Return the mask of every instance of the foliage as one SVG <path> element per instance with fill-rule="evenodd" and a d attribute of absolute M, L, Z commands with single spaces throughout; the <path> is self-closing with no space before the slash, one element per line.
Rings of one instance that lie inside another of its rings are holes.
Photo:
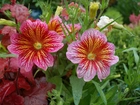
<path fill-rule="evenodd" d="M 121 13 L 114 7 L 109 7 L 111 8 L 107 8 L 107 9 L 104 13 L 103 15 L 105 15 L 111 18 L 116 19 L 118 17 L 120 18 L 116 20 L 118 23 L 123 23 L 123 17 Z"/>
<path fill-rule="evenodd" d="M 124 23 L 127 24 L 129 24 L 130 23 L 129 18 L 130 14 L 131 14 L 135 13 L 133 14 L 138 15 L 140 12 L 139 13 L 140 7 L 138 4 L 139 1 L 140 3 L 140 0 L 118 0 L 117 3 L 117 5 L 115 6 L 120 13 L 122 14 Z"/>

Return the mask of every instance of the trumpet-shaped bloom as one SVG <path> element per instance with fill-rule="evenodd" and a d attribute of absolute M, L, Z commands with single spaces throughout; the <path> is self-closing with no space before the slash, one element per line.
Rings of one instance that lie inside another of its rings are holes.
<path fill-rule="evenodd" d="M 82 34 L 80 41 L 79 40 L 71 43 L 68 47 L 66 55 L 67 55 L 67 57 L 72 63 L 79 64 L 77 68 L 77 72 L 78 78 L 82 78 L 86 81 L 88 81 L 92 80 L 95 76 L 96 75 L 98 75 L 98 77 L 100 80 L 100 81 L 105 78 L 110 74 L 110 66 L 118 62 L 119 58 L 118 57 L 114 55 L 115 51 L 115 48 L 113 44 L 108 42 L 106 36 L 97 30 L 91 29 L 90 29 L 86 31 Z"/>
<path fill-rule="evenodd" d="M 41 68 L 45 70 L 49 67 L 53 66 L 54 59 L 52 55 L 49 53 L 54 52 L 55 52 L 62 48 L 63 46 L 62 40 L 63 38 L 55 32 L 53 31 L 49 31 L 46 23 L 39 20 L 37 20 L 34 22 L 27 20 L 21 25 L 20 30 L 21 33 L 20 34 L 18 33 L 12 35 L 11 38 L 11 45 L 8 46 L 8 49 L 10 52 L 18 55 L 18 58 L 20 66 L 25 68 L 26 71 L 30 71 L 32 68 L 34 64 Z"/>

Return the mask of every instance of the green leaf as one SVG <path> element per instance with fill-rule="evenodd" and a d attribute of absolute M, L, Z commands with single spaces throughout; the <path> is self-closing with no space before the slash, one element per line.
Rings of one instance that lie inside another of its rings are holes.
<path fill-rule="evenodd" d="M 135 50 L 136 51 L 139 49 L 132 47 L 131 48 L 124 50 L 123 51 L 123 52 L 127 52 Z"/>
<path fill-rule="evenodd" d="M 1 53 L 0 56 L 0 58 L 4 58 L 11 57 L 15 57 L 17 56 L 13 54 Z"/>
<path fill-rule="evenodd" d="M 134 57 L 136 65 L 137 63 L 138 65 L 139 59 L 139 57 L 136 50 L 133 50 Z"/>
<path fill-rule="evenodd" d="M 105 105 L 107 105 L 107 101 L 104 93 L 101 88 L 100 84 L 94 81 L 92 81 L 94 84 L 101 97 L 101 98 L 103 101 Z"/>
<path fill-rule="evenodd" d="M 58 76 L 55 76 L 47 80 L 50 82 L 56 85 L 56 90 L 59 91 L 60 95 L 61 94 L 62 88 L 62 78 Z"/>
<path fill-rule="evenodd" d="M 71 82 L 73 96 L 75 105 L 78 105 L 82 96 L 82 90 L 85 83 L 83 80 L 84 79 L 79 79 L 75 76 L 71 76 L 70 79 L 70 84 Z"/>
<path fill-rule="evenodd" d="M 103 89 L 108 85 L 109 81 L 108 79 L 101 87 L 101 89 Z"/>
<path fill-rule="evenodd" d="M 126 74 L 128 74 L 128 70 L 127 66 L 123 63 L 124 71 L 125 69 Z"/>

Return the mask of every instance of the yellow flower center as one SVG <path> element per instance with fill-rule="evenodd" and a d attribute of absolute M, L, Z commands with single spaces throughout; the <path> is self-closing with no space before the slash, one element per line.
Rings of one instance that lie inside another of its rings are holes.
<path fill-rule="evenodd" d="M 95 54 L 91 53 L 89 53 L 87 57 L 89 60 L 94 60 L 96 56 Z"/>
<path fill-rule="evenodd" d="M 35 42 L 37 43 L 33 43 L 35 44 L 33 45 L 35 49 L 40 50 L 42 48 L 42 44 L 38 42 Z"/>

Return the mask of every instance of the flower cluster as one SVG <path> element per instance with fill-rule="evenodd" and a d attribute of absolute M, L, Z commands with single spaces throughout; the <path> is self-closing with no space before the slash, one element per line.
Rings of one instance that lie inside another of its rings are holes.
<path fill-rule="evenodd" d="M 62 7 L 58 6 L 56 10 L 55 15 L 52 15 L 48 22 L 44 20 L 38 19 L 34 20 L 30 18 L 28 8 L 20 4 L 16 4 L 13 0 L 12 5 L 8 4 L 4 5 L 1 9 L 1 13 L 7 13 L 8 10 L 11 14 L 11 18 L 15 20 L 10 20 L 0 19 L 0 24 L 5 25 L 1 30 L 2 38 L 0 48 L 3 55 L 5 53 L 6 59 L 0 57 L 0 61 L 2 65 L 0 68 L 0 88 L 3 90 L 0 90 L 0 104 L 19 105 L 30 105 L 31 101 L 32 103 L 39 102 L 33 105 L 47 105 L 46 96 L 47 92 L 55 88 L 55 83 L 53 80 L 54 85 L 45 81 L 45 76 L 49 80 L 48 72 L 57 72 L 49 76 L 56 76 L 58 71 L 61 79 L 66 78 L 66 79 L 76 74 L 79 79 L 82 78 L 86 82 L 90 81 L 96 77 L 96 74 L 100 81 L 107 78 L 110 73 L 110 67 L 118 62 L 119 60 L 118 56 L 115 56 L 115 44 L 108 42 L 107 37 L 108 28 L 119 24 L 105 16 L 97 19 L 97 11 L 99 8 L 99 2 L 95 3 L 90 3 L 89 10 L 84 8 L 84 6 L 73 2 L 66 7 Z M 18 102 L 13 98 L 18 98 Z M 70 64 L 70 67 L 65 67 Z M 35 98 L 39 99 L 36 102 Z M 14 100 L 12 104 L 11 100 Z M 6 21 L 7 23 L 2 22 Z M 87 14 L 89 11 L 89 15 Z"/>

